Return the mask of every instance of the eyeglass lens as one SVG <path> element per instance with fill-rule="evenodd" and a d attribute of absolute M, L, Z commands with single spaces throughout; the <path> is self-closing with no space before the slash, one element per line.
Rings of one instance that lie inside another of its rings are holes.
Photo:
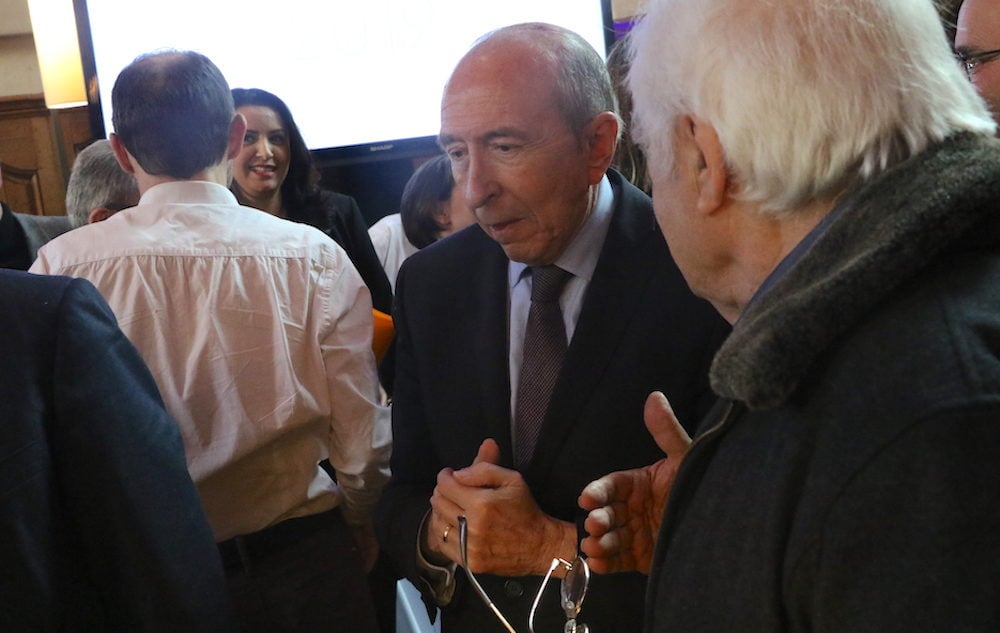
<path fill-rule="evenodd" d="M 563 633 L 587 633 L 589 629 L 586 624 L 577 623 L 576 619 L 582 609 L 583 601 L 586 595 L 589 584 L 589 567 L 582 558 L 576 557 L 569 566 L 561 584 L 561 596 L 562 604 L 567 620 Z"/>
<path fill-rule="evenodd" d="M 993 50 L 985 51 L 970 54 L 962 51 L 956 52 L 956 57 L 970 80 L 981 69 L 982 65 L 994 61 L 1000 54 L 1000 48 Z"/>

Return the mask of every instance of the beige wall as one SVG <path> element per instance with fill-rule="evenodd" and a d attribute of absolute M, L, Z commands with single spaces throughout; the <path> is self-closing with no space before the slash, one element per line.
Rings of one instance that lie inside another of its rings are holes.
<path fill-rule="evenodd" d="M 613 19 L 618 20 L 631 17 L 640 13 L 640 9 L 644 0 L 612 0 L 612 11 Z"/>
<path fill-rule="evenodd" d="M 31 30 L 30 20 L 26 0 L 0 0 L 0 97 L 26 95 L 37 95 L 42 93 L 42 88 Z"/>

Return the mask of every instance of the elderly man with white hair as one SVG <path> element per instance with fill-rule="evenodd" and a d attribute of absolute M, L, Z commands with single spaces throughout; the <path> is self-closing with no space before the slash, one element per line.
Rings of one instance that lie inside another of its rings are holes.
<path fill-rule="evenodd" d="M 688 283 L 735 325 L 713 362 L 710 380 L 721 401 L 690 444 L 662 396 L 654 394 L 646 404 L 646 423 L 669 457 L 644 469 L 613 473 L 588 486 L 579 500 L 589 513 L 583 547 L 596 571 L 650 570 L 645 623 L 647 632 L 681 631 L 996 631 L 1000 625 L 1000 276 L 1000 153 L 990 114 L 954 61 L 931 1 L 901 0 L 653 0 L 634 38 L 631 83 L 640 140 L 649 155 L 657 220 Z"/>

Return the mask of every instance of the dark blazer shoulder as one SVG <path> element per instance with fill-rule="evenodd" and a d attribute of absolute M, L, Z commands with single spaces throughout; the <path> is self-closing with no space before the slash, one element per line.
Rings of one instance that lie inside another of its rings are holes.
<path fill-rule="evenodd" d="M 75 289 L 75 293 L 91 291 L 96 294 L 96 290 L 87 280 L 55 275 L 39 275 L 21 271 L 0 269 L 0 322 L 5 330 L 16 325 L 26 328 L 35 329 L 43 327 L 40 322 L 47 316 L 56 312 L 64 297 L 71 288 Z"/>
<path fill-rule="evenodd" d="M 371 293 L 374 308 L 386 313 L 391 312 L 392 298 L 392 288 L 372 244 L 363 216 L 354 198 L 348 195 L 323 189 L 319 189 L 308 197 L 303 207 L 289 214 L 289 219 L 316 227 L 322 231 L 341 246 L 346 252 Z"/>
<path fill-rule="evenodd" d="M 476 285 L 495 280 L 501 269 L 505 273 L 508 260 L 501 247 L 477 225 L 474 224 L 454 234 L 425 247 L 404 260 L 397 278 L 397 294 L 408 288 L 414 289 L 419 285 L 421 293 L 450 288 L 463 288 L 470 291 Z"/>
<path fill-rule="evenodd" d="M 25 234 L 29 255 L 32 261 L 37 257 L 37 251 L 48 242 L 72 229 L 68 216 L 43 216 L 15 213 L 14 215 L 20 223 Z"/>

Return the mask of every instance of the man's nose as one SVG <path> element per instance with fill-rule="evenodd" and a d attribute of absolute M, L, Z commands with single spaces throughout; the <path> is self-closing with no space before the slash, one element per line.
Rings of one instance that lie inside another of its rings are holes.
<path fill-rule="evenodd" d="M 476 209 L 484 205 L 498 194 L 499 189 L 494 169 L 487 158 L 476 152 L 470 152 L 463 180 L 462 189 L 467 205 L 472 209 Z"/>

